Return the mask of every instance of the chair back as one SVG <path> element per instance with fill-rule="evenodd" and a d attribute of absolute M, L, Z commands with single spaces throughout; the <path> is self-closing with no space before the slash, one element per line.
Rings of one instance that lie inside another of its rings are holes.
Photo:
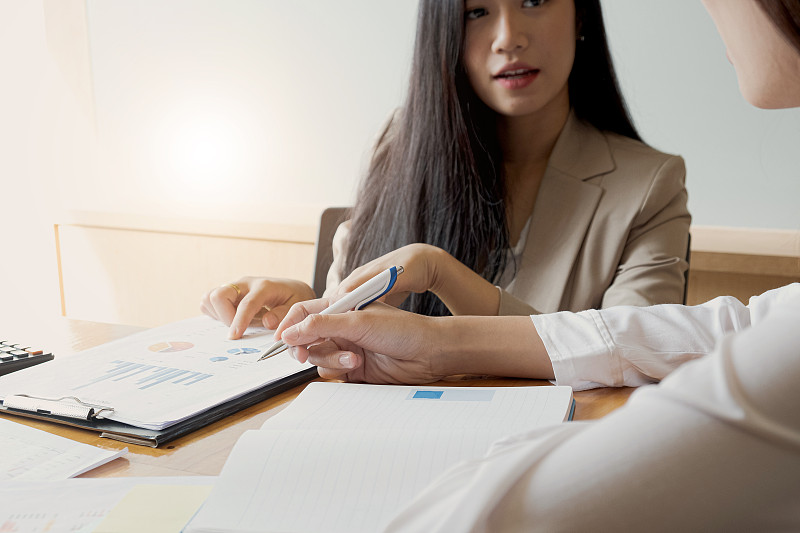
<path fill-rule="evenodd" d="M 336 230 L 340 224 L 349 218 L 350 214 L 350 208 L 346 207 L 331 207 L 324 210 L 320 218 L 320 222 L 318 238 L 316 244 L 314 276 L 313 281 L 313 289 L 317 297 L 321 297 L 325 290 L 327 275 L 333 260 L 332 247 L 332 241 Z"/>

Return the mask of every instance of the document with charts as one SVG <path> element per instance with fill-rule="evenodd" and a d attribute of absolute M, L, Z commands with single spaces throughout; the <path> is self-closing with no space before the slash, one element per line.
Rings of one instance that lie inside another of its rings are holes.
<path fill-rule="evenodd" d="M 249 328 L 241 340 L 228 340 L 228 327 L 210 318 L 202 316 L 147 330 L 86 351 L 0 377 L 0 399 L 5 407 L 13 407 L 12 402 L 33 403 L 32 411 L 56 411 L 51 405 L 59 405 L 67 409 L 89 406 L 98 417 L 146 429 L 159 430 L 180 422 L 230 400 L 313 367 L 295 361 L 285 352 L 260 362 L 259 358 L 273 342 L 272 332 L 262 328 Z M 42 402 L 47 408 L 37 407 L 36 402 Z"/>
<path fill-rule="evenodd" d="M 184 531 L 191 533 L 234 532 L 338 532 L 379 531 L 406 504 L 434 478 L 459 461 L 480 457 L 500 438 L 545 425 L 558 424 L 570 418 L 573 401 L 570 387 L 412 387 L 313 382 L 283 411 L 267 421 L 260 430 L 247 431 L 236 444 L 209 498 Z"/>
<path fill-rule="evenodd" d="M 7 506 L 0 504 L 0 532 L 47 532 L 96 533 L 106 517 L 118 510 L 120 505 L 136 489 L 158 487 L 160 495 L 169 490 L 167 502 L 185 501 L 186 489 L 210 488 L 216 482 L 216 477 L 200 476 L 183 476 L 179 477 L 125 477 L 84 479 L 76 478 L 59 481 L 28 482 L 18 481 L 12 484 L 0 484 L 0 502 L 8 502 Z M 143 523 L 147 516 L 155 514 L 153 509 L 142 510 L 133 524 L 140 531 L 152 532 L 162 525 L 159 520 Z M 163 509 L 157 509 L 163 516 L 170 517 Z"/>
<path fill-rule="evenodd" d="M 120 450 L 106 450 L 45 432 L 13 421 L 0 418 L 0 487 L 19 480 L 34 481 L 51 481 L 67 479 L 76 476 L 113 460 L 127 453 L 127 448 Z M 18 531 L 13 529 L 5 530 L 0 526 L 0 531 Z M 1 515 L 0 524 L 4 524 Z"/>

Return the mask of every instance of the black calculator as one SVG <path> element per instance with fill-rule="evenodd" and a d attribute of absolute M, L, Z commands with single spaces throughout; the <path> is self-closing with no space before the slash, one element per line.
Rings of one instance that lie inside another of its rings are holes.
<path fill-rule="evenodd" d="M 22 344 L 19 344 L 9 340 L 0 340 L 0 375 L 4 375 L 14 371 L 29 367 L 44 362 L 52 360 L 55 356 L 51 353 L 48 353 L 40 349 Z"/>

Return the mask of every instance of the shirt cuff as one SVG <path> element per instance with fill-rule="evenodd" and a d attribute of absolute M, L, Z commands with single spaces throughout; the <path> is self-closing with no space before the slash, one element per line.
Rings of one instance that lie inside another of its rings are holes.
<path fill-rule="evenodd" d="M 531 318 L 551 360 L 557 385 L 570 385 L 575 391 L 608 386 L 616 387 L 624 385 L 623 372 L 615 356 L 611 336 L 603 324 L 600 314 L 594 309 L 577 313 L 565 312 L 542 315 L 532 315 Z"/>

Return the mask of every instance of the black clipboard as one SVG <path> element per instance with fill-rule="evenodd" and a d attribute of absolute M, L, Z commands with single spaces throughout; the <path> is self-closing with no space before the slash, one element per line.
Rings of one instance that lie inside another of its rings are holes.
<path fill-rule="evenodd" d="M 146 429 L 110 420 L 92 418 L 86 419 L 69 417 L 11 408 L 0 404 L 0 412 L 16 415 L 99 432 L 101 437 L 108 438 L 132 444 L 154 447 L 175 439 L 285 391 L 317 378 L 319 374 L 315 366 L 270 383 L 261 388 L 254 390 L 198 413 L 187 419 L 160 430 Z"/>

